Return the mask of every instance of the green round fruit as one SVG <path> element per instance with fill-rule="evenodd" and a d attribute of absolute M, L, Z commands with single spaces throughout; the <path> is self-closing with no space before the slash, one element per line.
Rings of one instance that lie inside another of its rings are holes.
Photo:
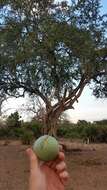
<path fill-rule="evenodd" d="M 45 136 L 42 136 L 35 141 L 33 145 L 33 150 L 40 160 L 45 161 L 49 161 L 54 160 L 57 156 L 59 152 L 59 145 L 57 140 L 53 137 L 48 135 L 43 135 Z"/>

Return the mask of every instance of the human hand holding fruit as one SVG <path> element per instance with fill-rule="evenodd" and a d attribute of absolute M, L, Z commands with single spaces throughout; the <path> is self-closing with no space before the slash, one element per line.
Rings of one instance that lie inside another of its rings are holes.
<path fill-rule="evenodd" d="M 51 156 L 51 159 L 48 153 L 49 159 L 50 161 L 49 162 L 46 155 L 45 156 L 45 160 L 47 160 L 46 162 L 42 162 L 42 165 L 40 159 L 38 159 L 37 154 L 39 153 L 35 154 L 35 153 L 31 148 L 27 149 L 27 153 L 29 157 L 30 161 L 30 184 L 29 190 L 64 190 L 65 185 L 68 180 L 68 173 L 66 170 L 65 157 L 63 152 L 57 152 L 57 144 L 55 144 L 51 141 L 53 147 L 53 143 L 56 147 L 56 151 L 54 149 L 54 155 L 55 159 L 53 161 Z M 48 143 L 48 141 L 45 141 L 45 145 L 43 146 L 38 146 L 41 148 L 43 153 L 43 149 L 45 146 L 45 150 L 47 150 L 46 147 L 46 145 L 50 145 Z M 46 139 L 45 137 L 45 140 L 52 140 L 54 139 Z M 52 157 L 52 153 L 51 151 L 51 155 Z M 34 145 L 33 150 L 35 147 Z M 57 154 L 55 157 L 56 152 Z M 51 147 L 51 146 L 52 145 L 48 146 Z M 42 140 L 44 139 L 43 137 Z M 40 155 L 43 156 L 42 154 Z M 44 153 L 46 154 L 46 152 Z M 52 152 L 52 149 L 51 150 Z"/>

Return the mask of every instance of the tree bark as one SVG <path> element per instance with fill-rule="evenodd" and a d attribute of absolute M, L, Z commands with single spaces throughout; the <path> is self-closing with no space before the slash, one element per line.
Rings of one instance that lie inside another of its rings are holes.
<path fill-rule="evenodd" d="M 46 114 L 45 119 L 44 128 L 43 132 L 44 134 L 48 134 L 52 136 L 57 137 L 58 120 L 60 118 L 55 116 L 57 115 L 53 114 Z"/>

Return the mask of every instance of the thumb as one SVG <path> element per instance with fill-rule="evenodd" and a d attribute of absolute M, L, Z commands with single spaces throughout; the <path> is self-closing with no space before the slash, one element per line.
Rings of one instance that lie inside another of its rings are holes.
<path fill-rule="evenodd" d="M 39 165 L 38 159 L 36 155 L 31 148 L 28 148 L 26 151 L 27 154 L 29 158 L 30 162 L 30 167 L 32 171 L 32 169 L 36 169 L 40 166 Z"/>

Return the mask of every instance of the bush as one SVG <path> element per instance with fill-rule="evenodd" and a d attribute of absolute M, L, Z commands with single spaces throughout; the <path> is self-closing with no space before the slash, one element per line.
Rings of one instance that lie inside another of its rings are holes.
<path fill-rule="evenodd" d="M 97 128 L 93 125 L 88 125 L 90 126 L 83 127 L 83 129 L 81 134 L 81 138 L 84 140 L 85 139 L 89 139 L 89 142 L 96 142 L 97 132 Z"/>
<path fill-rule="evenodd" d="M 103 142 L 107 143 L 107 126 L 99 126 L 101 127 L 97 127 L 97 134 L 96 141 L 102 143 Z"/>
<path fill-rule="evenodd" d="M 57 133 L 57 134 L 59 137 L 70 138 L 75 139 L 80 138 L 81 134 L 82 127 L 79 127 L 74 124 L 64 125 L 63 124 L 58 128 Z"/>
<path fill-rule="evenodd" d="M 35 138 L 36 136 L 36 138 L 42 135 L 42 124 L 36 121 L 32 121 L 30 122 L 26 122 L 22 124 L 22 126 L 24 129 L 32 131 L 34 135 Z"/>
<path fill-rule="evenodd" d="M 3 128 L 0 129 L 0 137 L 1 139 L 5 138 L 18 139 L 31 139 L 32 137 L 32 136 L 36 138 L 40 136 L 41 136 L 42 133 L 41 132 L 42 125 L 39 123 L 32 121 L 34 122 L 23 122 L 21 126 L 22 127 L 14 127 L 11 125 L 7 127 Z"/>
<path fill-rule="evenodd" d="M 32 131 L 25 130 L 21 136 L 21 140 L 23 144 L 28 145 L 32 143 L 34 138 L 34 135 Z"/>
<path fill-rule="evenodd" d="M 6 138 L 9 137 L 10 130 L 8 129 L 10 128 L 1 128 L 0 131 L 0 139 Z"/>
<path fill-rule="evenodd" d="M 8 127 L 16 127 L 14 128 L 19 127 L 21 126 L 21 124 L 20 117 L 18 112 L 17 111 L 13 113 L 9 116 L 8 117 L 6 123 Z"/>
<path fill-rule="evenodd" d="M 13 129 L 12 127 L 11 131 L 12 130 L 15 138 L 21 138 L 22 134 L 23 136 L 24 130 L 23 128 L 15 128 Z"/>
<path fill-rule="evenodd" d="M 0 129 L 3 128 L 7 127 L 6 126 L 6 123 L 1 117 L 0 120 Z"/>
<path fill-rule="evenodd" d="M 16 128 L 7 127 L 5 128 L 1 128 L 0 131 L 0 139 L 8 138 L 15 139 L 19 139 L 23 133 L 23 128 L 18 128 L 14 129 Z"/>
<path fill-rule="evenodd" d="M 107 143 L 107 125 L 100 125 L 93 123 L 94 124 L 83 122 L 85 121 L 79 121 L 78 124 L 67 123 L 63 123 L 59 125 L 59 127 L 57 131 L 57 135 L 60 137 L 74 139 L 83 139 L 84 141 L 88 140 L 91 142 L 96 142 L 103 143 L 103 142 Z M 30 122 L 23 122 L 20 127 L 12 127 L 14 126 L 4 127 L 0 128 L 0 139 L 8 138 L 15 139 L 21 139 L 23 144 L 31 144 L 33 140 L 33 139 L 37 138 L 42 135 L 42 129 L 43 125 L 40 122 L 33 120 Z"/>
<path fill-rule="evenodd" d="M 107 143 L 107 128 L 106 124 L 105 126 L 88 123 L 86 124 L 88 125 L 83 125 L 83 122 L 80 126 L 80 123 L 79 125 L 75 124 L 64 125 L 63 124 L 61 125 L 60 126 L 57 132 L 57 135 L 60 137 L 75 139 L 83 139 L 83 141 L 87 139 L 90 141 L 88 142 L 92 142 L 96 143 L 94 142 L 98 143 L 97 142 L 101 143 L 103 142 Z"/>

